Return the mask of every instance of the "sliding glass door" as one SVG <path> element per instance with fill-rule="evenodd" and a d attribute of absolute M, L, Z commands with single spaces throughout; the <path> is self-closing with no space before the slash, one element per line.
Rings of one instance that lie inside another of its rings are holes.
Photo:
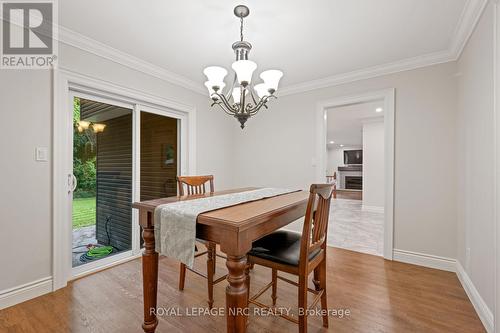
<path fill-rule="evenodd" d="M 142 201 L 177 195 L 176 177 L 178 174 L 178 153 L 179 149 L 178 140 L 178 119 L 147 112 L 141 112 L 141 119 L 140 165 L 141 169 L 140 174 L 140 200 Z"/>
<path fill-rule="evenodd" d="M 118 106 L 75 96 L 73 102 L 73 174 L 74 188 L 72 202 L 72 267 L 76 267 L 118 254 L 123 252 L 132 250 L 132 214 L 133 136 L 133 109 Z"/>
<path fill-rule="evenodd" d="M 72 190 L 70 194 L 72 242 L 72 277 L 77 277 L 140 254 L 141 242 L 137 213 L 132 208 L 133 202 L 177 195 L 176 180 L 182 162 L 181 145 L 182 117 L 173 112 L 134 104 L 130 104 L 77 92 L 72 95 L 72 172 L 69 178 Z"/>

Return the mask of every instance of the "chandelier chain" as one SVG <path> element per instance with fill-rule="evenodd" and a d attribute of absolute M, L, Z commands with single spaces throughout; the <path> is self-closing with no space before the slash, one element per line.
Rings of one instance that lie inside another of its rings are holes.
<path fill-rule="evenodd" d="M 240 16 L 240 41 L 243 41 L 243 16 Z"/>

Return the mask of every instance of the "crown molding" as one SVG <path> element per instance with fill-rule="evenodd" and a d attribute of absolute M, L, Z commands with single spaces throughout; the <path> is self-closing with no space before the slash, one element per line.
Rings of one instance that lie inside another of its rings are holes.
<path fill-rule="evenodd" d="M 458 60 L 462 53 L 468 41 L 479 21 L 488 3 L 488 0 L 467 0 L 457 25 L 455 31 L 450 50 L 455 56 L 455 60 Z"/>
<path fill-rule="evenodd" d="M 448 51 L 444 51 L 420 56 L 373 67 L 332 76 L 316 80 L 309 81 L 284 87 L 279 90 L 279 96 L 284 96 L 324 88 L 343 84 L 376 77 L 433 65 L 448 62 L 454 60 L 454 55 Z"/>
<path fill-rule="evenodd" d="M 285 96 L 357 81 L 429 66 L 458 60 L 466 44 L 473 32 L 489 0 L 467 0 L 455 30 L 449 49 L 372 67 L 323 78 L 299 83 L 286 86 L 280 89 L 279 96 Z M 163 68 L 121 51 L 59 25 L 59 41 L 66 44 L 107 59 L 130 68 L 158 78 L 170 83 L 183 87 L 199 94 L 206 95 L 206 92 L 202 85 L 183 76 L 169 71 Z"/>
<path fill-rule="evenodd" d="M 473 32 L 480 18 L 486 7 L 488 0 L 467 0 L 455 30 L 454 35 L 448 50 L 428 54 L 381 65 L 315 80 L 300 83 L 287 86 L 280 89 L 279 96 L 285 96 L 338 85 L 405 71 L 458 60 L 466 44 Z"/>
<path fill-rule="evenodd" d="M 131 55 L 111 47 L 105 44 L 59 25 L 59 35 L 58 40 L 62 43 L 82 50 L 112 61 L 116 63 L 130 68 L 157 78 L 200 94 L 206 95 L 206 92 L 202 85 L 185 77 L 167 70 L 163 68 Z"/>

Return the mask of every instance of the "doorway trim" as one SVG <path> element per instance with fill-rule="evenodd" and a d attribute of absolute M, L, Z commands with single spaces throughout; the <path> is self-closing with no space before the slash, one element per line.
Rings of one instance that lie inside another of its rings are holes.
<path fill-rule="evenodd" d="M 316 163 L 315 177 L 316 181 L 321 183 L 325 181 L 325 172 L 327 164 L 327 141 L 326 137 L 327 133 L 327 109 L 350 104 L 369 102 L 384 99 L 385 154 L 385 189 L 384 218 L 384 240 L 383 257 L 388 260 L 393 260 L 394 226 L 394 148 L 395 108 L 395 89 L 390 89 L 380 90 L 354 95 L 342 96 L 328 100 L 322 101 L 317 104 L 316 119 L 316 129 L 315 148 L 317 159 Z"/>
<path fill-rule="evenodd" d="M 73 130 L 69 111 L 72 107 L 71 96 L 75 93 L 91 95 L 93 99 L 113 100 L 115 105 L 121 103 L 133 105 L 133 115 L 137 120 L 138 111 L 156 110 L 160 115 L 164 109 L 182 120 L 182 137 L 187 151 L 185 164 L 181 166 L 181 174 L 196 174 L 196 107 L 139 91 L 70 71 L 56 68 L 53 72 L 53 160 L 52 181 L 53 189 L 52 194 L 53 236 L 52 259 L 53 291 L 65 287 L 72 276 L 71 257 L 71 239 L 67 239 L 70 232 L 68 222 L 68 212 L 67 201 L 69 184 L 67 176 L 70 169 L 68 152 L 70 147 L 67 139 Z M 111 262 L 105 262 L 97 268 L 78 275 L 81 276 L 116 265 L 139 256 L 140 252 L 138 248 L 132 256 L 124 257 L 117 257 Z M 137 241 L 139 236 L 137 232 L 132 238 Z M 133 223 L 137 214 L 133 212 Z M 134 150 L 133 154 L 137 155 L 138 151 Z M 136 155 L 132 158 L 136 162 Z M 137 186 L 137 181 L 132 185 Z M 136 140 L 134 146 L 138 146 Z"/>
<path fill-rule="evenodd" d="M 500 57 L 500 2 L 497 0 L 493 1 L 494 13 L 494 62 L 493 66 L 494 70 L 494 133 L 495 137 L 494 152 L 495 156 L 494 171 L 494 180 L 495 184 L 494 199 L 494 213 L 495 239 L 494 243 L 495 251 L 494 259 L 495 265 L 495 283 L 494 287 L 495 299 L 495 304 L 493 316 L 493 325 L 495 333 L 500 333 L 500 252 L 500 171 Z"/>

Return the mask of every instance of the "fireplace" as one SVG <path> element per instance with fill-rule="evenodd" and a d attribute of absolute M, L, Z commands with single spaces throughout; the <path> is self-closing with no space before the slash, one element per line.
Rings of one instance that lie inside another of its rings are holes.
<path fill-rule="evenodd" d="M 362 177 L 360 176 L 345 176 L 345 189 L 362 190 Z"/>

